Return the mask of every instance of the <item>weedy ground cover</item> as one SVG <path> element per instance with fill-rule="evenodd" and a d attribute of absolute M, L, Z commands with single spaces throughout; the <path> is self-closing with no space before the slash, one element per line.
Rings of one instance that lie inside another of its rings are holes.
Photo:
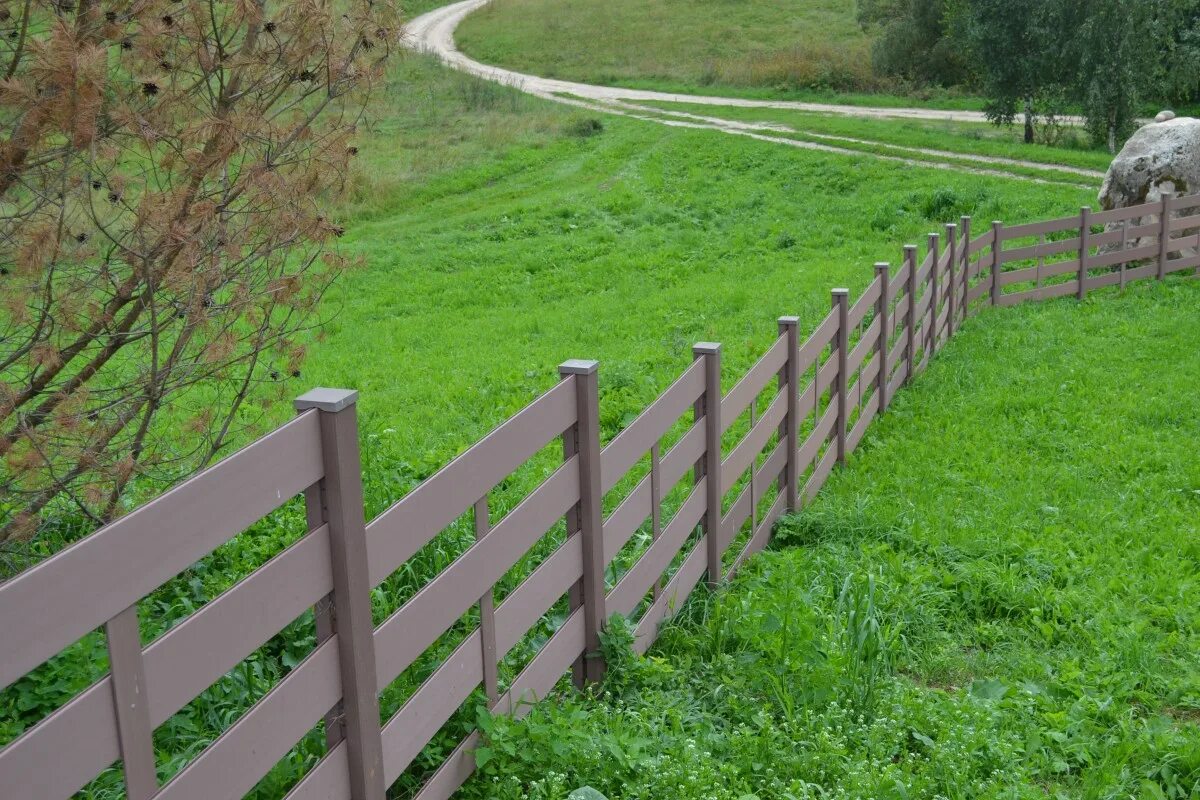
<path fill-rule="evenodd" d="M 774 340 L 776 316 L 798 313 L 806 330 L 825 313 L 834 284 L 860 289 L 872 279 L 872 262 L 898 258 L 898 246 L 963 213 L 986 219 L 1030 220 L 1064 215 L 1090 199 L 1091 192 L 813 154 L 703 131 L 674 130 L 643 122 L 585 115 L 444 70 L 421 58 L 403 59 L 359 145 L 359 165 L 343 215 L 347 230 L 341 245 L 351 255 L 364 255 L 368 266 L 345 275 L 325 304 L 329 316 L 299 375 L 278 377 L 287 397 L 319 385 L 359 388 L 367 515 L 372 517 L 556 381 L 556 365 L 571 357 L 600 358 L 603 436 L 612 437 L 689 363 L 695 340 L 723 341 L 726 389 Z M 294 667 L 313 647 L 312 619 L 306 614 L 156 731 L 160 776 L 172 776 Z M 295 502 L 229 543 L 145 600 L 140 608 L 147 643 L 277 553 L 304 532 L 302 508 Z M 88 685 L 108 668 L 102 638 L 92 635 L 0 695 L 0 743 L 7 742 Z M 474 537 L 469 517 L 457 522 L 375 593 L 377 622 L 468 547 Z M 257 787 L 256 798 L 279 798 L 324 750 L 319 726 Z M 552 445 L 492 493 L 494 513 L 501 516 L 554 468 L 562 454 Z M 472 623 L 470 615 L 382 696 L 385 713 L 392 713 Z M 431 767 L 475 716 L 472 700 L 417 765 L 412 782 Z M 499 586 L 501 597 L 562 537 L 554 530 Z M 123 795 L 118 772 L 108 771 L 83 796 L 108 799 Z M 545 630 L 535 632 L 502 667 L 509 678 L 537 645 Z M 81 532 L 78 524 L 64 517 L 59 536 L 40 541 L 41 553 L 53 550 Z M 282 403 L 258 409 L 263 427 L 287 419 L 291 409 Z"/>
<path fill-rule="evenodd" d="M 973 320 L 868 434 L 845 470 L 837 471 L 812 507 L 780 523 L 773 550 L 755 559 L 731 588 L 714 595 L 699 595 L 644 660 L 629 655 L 625 626 L 615 624 L 607 645 L 613 675 L 597 698 L 568 693 L 534 710 L 526 722 L 488 721 L 492 733 L 466 797 L 556 798 L 585 783 L 615 798 L 1067 798 L 1191 798 L 1200 796 L 1200 619 L 1195 602 L 1200 554 L 1200 419 L 1193 413 L 1200 363 L 1195 357 L 1200 283 L 1191 278 L 1098 293 L 1081 305 L 1071 300 L 989 311 Z"/>

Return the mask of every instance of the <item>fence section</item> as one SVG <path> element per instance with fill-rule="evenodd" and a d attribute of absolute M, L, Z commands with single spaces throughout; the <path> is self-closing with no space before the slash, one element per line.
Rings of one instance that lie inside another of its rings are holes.
<path fill-rule="evenodd" d="M 492 712 L 521 716 L 571 671 L 578 686 L 603 678 L 598 636 L 607 617 L 619 613 L 635 620 L 635 648 L 643 653 L 701 580 L 715 587 L 767 544 L 776 519 L 812 499 L 904 383 L 918 375 L 976 307 L 1086 293 L 1100 287 L 1200 267 L 1200 196 L 1013 227 L 995 223 L 973 239 L 969 217 L 930 235 L 922 258 L 917 246 L 906 247 L 900 265 L 876 264 L 875 279 L 852 304 L 848 290 L 834 289 L 829 312 L 804 340 L 795 317 L 779 319 L 779 337 L 729 393 L 721 395 L 721 345 L 699 343 L 692 363 L 664 393 L 605 447 L 600 440 L 597 363 L 564 363 L 557 385 L 375 519 L 364 525 L 354 393 L 320 389 L 297 400 L 298 418 L 129 515 L 0 586 L 0 685 L 8 686 L 96 628 L 105 629 L 111 672 L 0 751 L 0 796 L 13 800 L 67 798 L 117 761 L 131 798 L 240 798 L 323 719 L 327 754 L 291 789 L 289 799 L 379 800 L 477 690 Z M 307 609 L 314 609 L 316 644 L 313 651 L 178 774 L 159 786 L 152 732 Z M 309 530 L 298 542 L 145 647 L 139 634 L 138 601 L 265 515 L 303 493 Z M 375 627 L 370 594 L 457 519 L 472 514 L 475 542 Z M 457 646 L 381 727 L 378 695 L 463 620 L 474 620 Z M 494 521 L 488 497 L 496 486 L 555 440 L 562 440 L 562 463 L 509 513 Z M 458 744 L 416 794 L 423 799 L 448 797 L 471 775 L 480 734 L 475 731 Z M 566 616 L 507 687 L 499 685 L 499 662 L 566 597 Z M 493 586 L 563 521 L 561 542 L 497 605 Z M 618 574 L 614 563 L 647 523 L 650 543 Z M 679 486 L 681 498 L 666 520 L 665 494 Z M 636 481 L 626 478 L 649 455 L 650 471 Z M 633 487 L 616 500 L 612 493 L 624 481 Z"/>

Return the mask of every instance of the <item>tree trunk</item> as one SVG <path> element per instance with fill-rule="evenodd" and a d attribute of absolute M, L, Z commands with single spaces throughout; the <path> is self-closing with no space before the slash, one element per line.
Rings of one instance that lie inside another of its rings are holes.
<path fill-rule="evenodd" d="M 1025 102 L 1024 117 L 1024 142 L 1031 145 L 1034 141 L 1034 123 L 1033 102 L 1032 98 L 1026 98 Z"/>

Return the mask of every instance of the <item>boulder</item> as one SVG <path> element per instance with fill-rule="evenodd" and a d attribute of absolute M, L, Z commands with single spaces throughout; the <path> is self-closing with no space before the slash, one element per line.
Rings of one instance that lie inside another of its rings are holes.
<path fill-rule="evenodd" d="M 1140 128 L 1129 140 L 1110 166 L 1099 195 L 1099 204 L 1104 211 L 1160 201 L 1166 195 L 1182 196 L 1200 193 L 1200 119 L 1174 116 L 1171 112 L 1164 112 L 1165 121 L 1150 123 Z M 1123 224 L 1133 227 L 1157 223 L 1160 215 L 1146 215 Z M 1157 235 L 1129 241 L 1127 246 L 1134 248 L 1154 243 Z M 1182 248 L 1180 255 L 1185 258 L 1195 255 L 1198 248 Z M 1197 230 L 1180 231 L 1179 237 L 1197 236 Z M 1121 245 L 1111 245 L 1104 250 L 1118 249 Z"/>
<path fill-rule="evenodd" d="M 1106 210 L 1127 207 L 1160 200 L 1165 194 L 1172 193 L 1178 196 L 1200 192 L 1200 118 L 1177 117 L 1161 122 L 1151 123 L 1140 128 L 1129 140 L 1110 166 L 1099 196 L 1100 205 Z"/>
<path fill-rule="evenodd" d="M 568 795 L 568 800 L 608 800 L 603 794 L 589 786 L 584 786 L 575 790 Z"/>

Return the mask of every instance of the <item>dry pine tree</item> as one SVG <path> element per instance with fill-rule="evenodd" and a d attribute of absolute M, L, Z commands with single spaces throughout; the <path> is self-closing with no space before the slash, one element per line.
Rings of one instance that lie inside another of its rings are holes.
<path fill-rule="evenodd" d="M 347 266 L 331 244 L 342 231 L 322 212 L 345 178 L 359 116 L 399 31 L 392 0 L 181 0 L 11 0 L 0 4 L 0 415 L 0 542 L 27 539 L 56 514 L 96 525 L 121 513 L 131 481 L 140 475 L 159 487 L 209 463 L 287 374 L 298 372 L 303 338 L 326 286 Z"/>

